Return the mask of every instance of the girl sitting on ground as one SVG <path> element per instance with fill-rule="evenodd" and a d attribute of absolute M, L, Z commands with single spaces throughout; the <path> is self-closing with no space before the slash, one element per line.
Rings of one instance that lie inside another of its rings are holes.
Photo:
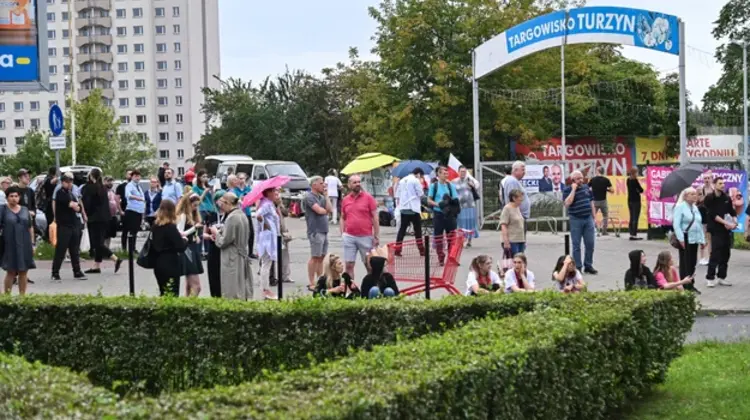
<path fill-rule="evenodd" d="M 569 255 L 564 255 L 559 258 L 557 262 L 552 276 L 557 285 L 559 291 L 566 293 L 576 293 L 584 290 L 585 286 L 581 272 L 576 267 L 573 258 Z"/>
<path fill-rule="evenodd" d="M 503 292 L 503 284 L 499 275 L 495 272 L 491 270 L 492 266 L 492 259 L 487 255 L 480 255 L 471 260 L 470 271 L 467 278 L 466 287 L 466 296 L 476 296 L 480 294 Z"/>
<path fill-rule="evenodd" d="M 672 255 L 670 251 L 662 251 L 658 256 L 654 271 L 655 281 L 659 289 L 668 290 L 676 289 L 677 290 L 684 290 L 683 285 L 692 284 L 693 280 L 693 276 L 687 276 L 683 279 L 679 281 L 679 273 L 676 267 L 674 267 Z"/>
<path fill-rule="evenodd" d="M 625 274 L 624 280 L 625 290 L 627 291 L 641 289 L 654 289 L 658 288 L 654 275 L 646 265 L 646 258 L 645 253 L 641 250 L 634 250 L 629 253 L 630 267 Z"/>
<path fill-rule="evenodd" d="M 513 260 L 514 268 L 506 272 L 504 277 L 505 281 L 505 293 L 526 292 L 533 292 L 535 288 L 535 278 L 534 273 L 527 269 L 527 258 L 524 253 L 518 253 L 514 255 Z"/>
<path fill-rule="evenodd" d="M 387 249 L 383 246 L 372 251 L 368 257 L 368 264 L 370 271 L 363 279 L 361 285 L 362 297 L 370 299 L 381 297 L 394 297 L 399 295 L 399 290 L 393 275 L 389 273 L 384 269 L 387 262 Z"/>
<path fill-rule="evenodd" d="M 314 296 L 329 297 L 352 298 L 360 295 L 357 285 L 353 283 L 349 274 L 344 272 L 344 264 L 340 257 L 334 254 L 328 254 L 324 260 L 324 275 L 319 278 L 314 292 Z"/>

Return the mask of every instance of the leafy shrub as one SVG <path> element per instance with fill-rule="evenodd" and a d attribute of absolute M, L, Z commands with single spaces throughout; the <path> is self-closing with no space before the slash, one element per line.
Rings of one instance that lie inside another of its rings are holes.
<path fill-rule="evenodd" d="M 29 296 L 23 299 L 0 297 L 0 351 L 19 354 L 28 359 L 87 373 L 94 383 L 122 393 L 141 391 L 150 394 L 200 387 L 235 384 L 251 379 L 263 371 L 306 366 L 313 360 L 322 361 L 343 356 L 352 348 L 358 349 L 443 331 L 492 312 L 497 316 L 509 316 L 533 308 L 534 302 L 560 299 L 562 295 L 550 293 L 526 296 L 518 294 L 490 299 L 447 298 L 435 301 L 401 301 L 395 300 L 361 301 L 306 299 L 273 303 L 242 302 L 213 299 L 108 298 L 79 296 Z"/>

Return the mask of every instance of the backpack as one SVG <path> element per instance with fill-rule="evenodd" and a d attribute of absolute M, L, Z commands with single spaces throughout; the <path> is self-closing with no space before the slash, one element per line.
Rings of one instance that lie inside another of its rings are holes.
<path fill-rule="evenodd" d="M 46 177 L 43 183 L 37 184 L 35 195 L 35 201 L 38 208 L 43 210 L 47 208 L 48 203 L 48 199 L 46 190 L 45 186 L 47 179 Z"/>

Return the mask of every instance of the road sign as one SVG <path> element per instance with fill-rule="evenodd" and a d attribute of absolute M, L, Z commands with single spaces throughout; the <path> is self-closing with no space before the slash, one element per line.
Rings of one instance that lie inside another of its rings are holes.
<path fill-rule="evenodd" d="M 55 104 L 50 107 L 49 116 L 49 126 L 53 136 L 59 136 L 63 133 L 64 127 L 64 119 L 62 111 L 60 107 Z"/>
<path fill-rule="evenodd" d="M 58 150 L 65 149 L 66 147 L 66 137 L 64 136 L 50 136 L 48 139 L 49 144 L 49 148 L 52 150 Z"/>

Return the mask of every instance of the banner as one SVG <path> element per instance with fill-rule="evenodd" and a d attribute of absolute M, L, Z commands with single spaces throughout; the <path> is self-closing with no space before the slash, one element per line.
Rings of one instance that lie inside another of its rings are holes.
<path fill-rule="evenodd" d="M 617 7 L 583 7 L 557 11 L 534 18 L 511 28 L 487 41 L 475 49 L 474 78 L 480 78 L 505 65 L 527 55 L 553 47 L 559 47 L 564 40 L 566 44 L 593 43 L 607 43 L 640 47 L 676 55 L 680 53 L 679 21 L 676 16 L 645 10 Z"/>
<path fill-rule="evenodd" d="M 561 165 L 556 164 L 548 165 L 526 164 L 526 172 L 521 182 L 527 194 L 531 196 L 535 194 L 542 193 L 552 195 L 561 200 L 562 200 L 562 189 L 565 179 L 565 172 Z"/>
<path fill-rule="evenodd" d="M 673 210 L 677 197 L 673 197 L 662 199 L 659 198 L 662 182 L 674 169 L 662 167 L 654 167 L 648 166 L 646 172 L 646 196 L 648 203 L 648 223 L 660 225 L 671 225 Z M 744 196 L 744 194 L 747 190 L 747 176 L 744 171 L 723 169 L 713 169 L 712 172 L 715 177 L 722 177 L 725 181 L 725 190 L 735 203 L 738 199 L 738 195 Z M 744 232 L 745 211 L 747 204 L 747 198 L 745 197 L 742 205 L 738 212 L 738 228 L 733 232 Z M 693 188 L 698 188 L 703 184 L 700 176 L 692 184 Z"/>
<path fill-rule="evenodd" d="M 619 218 L 619 226 L 624 229 L 627 229 L 630 219 L 627 198 L 627 186 L 626 184 L 628 177 L 624 176 L 607 176 L 614 188 L 614 193 L 608 193 L 607 198 L 609 217 L 617 221 Z M 641 211 L 639 219 L 639 228 L 643 228 L 647 227 L 647 216 L 645 212 Z M 646 195 L 641 195 L 641 203 L 642 209 L 647 209 L 647 204 Z M 647 183 L 645 177 L 639 177 L 638 179 L 643 187 Z M 602 219 L 601 212 L 597 212 L 597 223 L 601 223 Z M 611 220 L 609 226 L 613 226 Z"/>
<path fill-rule="evenodd" d="M 565 170 L 566 174 L 579 169 L 587 162 L 580 162 L 586 160 L 594 162 L 597 168 L 603 167 L 606 175 L 626 175 L 629 168 L 633 167 L 633 154 L 630 142 L 623 139 L 618 139 L 610 146 L 604 146 L 596 138 L 582 138 L 584 139 L 567 140 L 565 154 L 567 162 Z M 562 147 L 560 138 L 551 138 L 544 142 L 538 141 L 531 145 L 516 143 L 515 150 L 516 154 L 524 155 L 527 159 L 535 159 L 541 161 L 560 161 L 562 157 Z M 585 176 L 591 177 L 595 175 L 586 168 L 582 168 Z"/>
<path fill-rule="evenodd" d="M 38 84 L 41 80 L 45 85 L 48 79 L 46 39 L 47 35 L 46 24 L 46 17 L 43 13 L 46 9 L 46 2 L 42 1 L 41 8 L 38 0 L 19 0 L 15 1 L 0 1 L 0 83 L 26 83 L 26 87 L 30 83 Z M 40 50 L 45 53 L 40 57 Z"/>
<path fill-rule="evenodd" d="M 689 159 L 698 159 L 737 160 L 740 156 L 740 148 L 742 141 L 742 135 L 709 135 L 707 136 L 698 136 L 688 139 L 686 148 Z M 635 143 L 636 165 L 664 164 L 671 164 L 679 162 L 679 154 L 676 156 L 667 156 L 666 149 L 666 138 L 662 137 L 652 138 L 636 137 Z"/>

